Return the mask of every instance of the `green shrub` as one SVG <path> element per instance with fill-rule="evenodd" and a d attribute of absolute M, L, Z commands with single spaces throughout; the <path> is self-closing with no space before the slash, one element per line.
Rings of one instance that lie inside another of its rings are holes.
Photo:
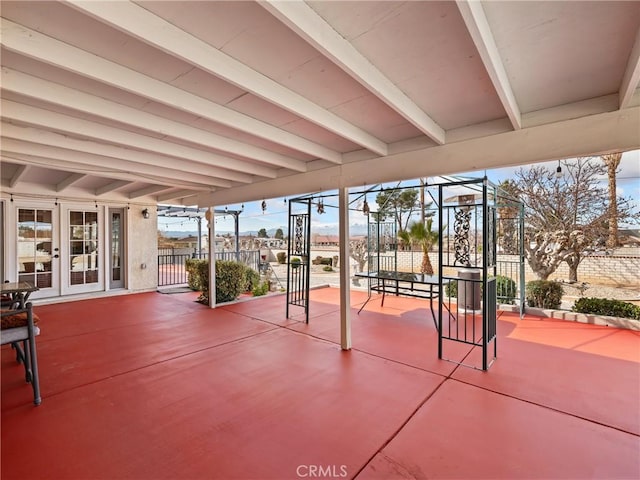
<path fill-rule="evenodd" d="M 216 261 L 216 303 L 221 303 L 235 300 L 243 292 L 247 290 L 247 282 L 246 271 L 247 267 L 243 264 L 235 261 Z"/>
<path fill-rule="evenodd" d="M 457 296 L 457 280 L 451 280 L 450 283 L 446 284 L 445 287 L 445 292 L 446 296 L 452 298 L 456 298 Z"/>
<path fill-rule="evenodd" d="M 255 278 L 252 273 L 247 273 L 247 269 L 257 273 L 243 264 L 235 261 L 222 261 L 220 260 L 216 262 L 216 303 L 221 303 L 231 301 L 237 299 L 241 292 L 247 291 L 248 281 L 248 277 Z M 192 284 L 197 286 L 196 290 L 200 290 L 201 294 L 197 301 L 208 304 L 209 300 L 209 264 L 208 260 L 199 260 L 195 259 L 190 261 L 189 269 L 191 270 L 190 277 L 190 287 L 191 285 L 191 276 L 195 277 Z M 256 285 L 259 281 L 259 275 L 257 280 Z"/>
<path fill-rule="evenodd" d="M 539 280 L 527 282 L 526 289 L 526 297 L 527 303 L 530 307 L 534 307 L 552 309 L 556 309 L 561 305 L 561 301 L 564 291 L 561 284 L 555 281 Z"/>
<path fill-rule="evenodd" d="M 244 270 L 245 285 L 243 291 L 251 291 L 260 284 L 260 276 L 258 272 L 250 267 L 244 265 L 245 269 Z"/>
<path fill-rule="evenodd" d="M 584 297 L 577 300 L 571 310 L 578 313 L 602 315 L 640 320 L 640 306 L 618 300 Z"/>
<path fill-rule="evenodd" d="M 496 277 L 496 282 L 497 296 L 501 303 L 508 304 L 513 304 L 516 297 L 517 287 L 515 281 L 509 277 L 498 275 Z"/>
<path fill-rule="evenodd" d="M 509 304 L 513 304 L 514 300 L 516 297 L 517 289 L 515 281 L 509 277 L 498 275 L 496 277 L 496 282 L 497 296 L 501 303 Z M 449 284 L 445 285 L 445 292 L 446 296 L 453 298 L 457 297 L 458 291 L 458 280 L 452 280 Z M 482 291 L 482 284 L 481 286 L 481 293 Z"/>
<path fill-rule="evenodd" d="M 328 272 L 332 272 L 333 270 L 332 266 L 330 265 L 326 265 L 323 267 L 323 271 Z"/>
<path fill-rule="evenodd" d="M 201 291 L 203 278 L 206 278 L 208 284 L 208 260 L 194 259 L 190 258 L 185 260 L 185 269 L 187 273 L 188 283 L 189 288 L 195 291 Z"/>
<path fill-rule="evenodd" d="M 301 259 L 297 257 L 292 257 L 290 260 L 291 267 L 294 268 L 298 268 L 301 262 Z"/>
<path fill-rule="evenodd" d="M 315 265 L 326 265 L 331 266 L 333 262 L 332 258 L 330 257 L 326 257 L 318 256 L 311 262 Z"/>
<path fill-rule="evenodd" d="M 286 262 L 286 258 L 287 254 L 284 252 L 278 252 L 276 256 L 276 257 L 278 264 L 285 264 Z"/>
<path fill-rule="evenodd" d="M 260 284 L 257 284 L 252 290 L 252 292 L 253 296 L 257 297 L 258 296 L 262 296 L 266 295 L 269 291 L 269 282 L 265 281 Z"/>

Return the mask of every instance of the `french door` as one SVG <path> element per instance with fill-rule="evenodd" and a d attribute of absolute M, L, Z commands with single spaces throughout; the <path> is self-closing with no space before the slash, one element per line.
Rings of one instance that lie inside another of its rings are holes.
<path fill-rule="evenodd" d="M 8 259 L 2 258 L 7 274 L 6 279 L 12 281 L 28 281 L 40 289 L 32 294 L 32 298 L 44 298 L 126 287 L 125 208 L 97 207 L 93 204 L 74 205 L 60 202 L 54 205 L 42 202 L 17 201 L 9 208 L 9 202 L 4 202 L 4 215 L 8 221 L 5 225 L 15 225 L 13 241 L 1 247 L 9 254 Z M 8 236 L 2 235 L 2 241 L 6 240 Z"/>
<path fill-rule="evenodd" d="M 16 260 L 17 280 L 30 282 L 40 289 L 31 296 L 35 298 L 41 297 L 56 296 L 60 294 L 59 272 L 60 264 L 60 255 L 58 243 L 58 219 L 57 210 L 49 206 L 39 205 L 18 205 L 15 212 L 17 225 Z"/>
<path fill-rule="evenodd" d="M 64 267 L 62 271 L 62 294 L 88 292 L 104 289 L 104 237 L 101 220 L 101 210 L 88 206 L 82 207 L 66 206 L 62 208 L 63 218 L 61 223 L 63 231 L 62 239 L 62 256 L 64 263 Z"/>

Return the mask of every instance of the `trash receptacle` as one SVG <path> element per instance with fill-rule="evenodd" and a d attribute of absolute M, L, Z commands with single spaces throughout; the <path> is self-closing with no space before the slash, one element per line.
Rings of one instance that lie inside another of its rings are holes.
<path fill-rule="evenodd" d="M 479 270 L 467 269 L 458 270 L 458 281 L 457 296 L 458 308 L 466 310 L 481 310 L 481 273 Z"/>

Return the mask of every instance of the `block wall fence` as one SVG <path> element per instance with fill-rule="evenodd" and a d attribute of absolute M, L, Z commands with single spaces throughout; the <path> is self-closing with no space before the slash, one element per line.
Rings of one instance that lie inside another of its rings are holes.
<path fill-rule="evenodd" d="M 578 269 L 578 281 L 602 285 L 626 287 L 640 287 L 640 255 L 631 255 L 627 256 L 617 255 L 609 256 L 589 256 L 582 261 Z M 419 271 L 422 259 L 422 251 L 399 251 L 397 253 L 398 271 Z M 569 270 L 566 263 L 562 263 L 558 269 L 548 278 L 552 280 L 567 280 L 569 276 Z M 336 254 L 336 249 L 329 248 L 321 249 L 312 248 L 311 255 L 312 260 L 317 256 L 332 256 Z M 536 276 L 530 268 L 527 262 L 525 262 L 525 281 L 536 280 Z M 437 271 L 438 259 L 438 252 L 430 252 L 430 260 Z M 499 255 L 499 260 L 504 261 L 517 262 L 517 256 L 507 255 Z M 352 269 L 355 262 L 351 260 Z"/>

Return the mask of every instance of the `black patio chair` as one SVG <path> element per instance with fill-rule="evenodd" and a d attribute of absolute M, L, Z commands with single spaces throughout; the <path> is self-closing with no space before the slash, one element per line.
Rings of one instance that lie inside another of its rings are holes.
<path fill-rule="evenodd" d="M 2 310 L 0 316 L 1 323 L 0 334 L 0 345 L 10 344 L 16 351 L 16 361 L 24 365 L 26 382 L 31 383 L 33 388 L 35 405 L 40 405 L 41 399 L 38 373 L 38 369 L 35 337 L 39 335 L 38 318 L 33 312 L 32 302 L 28 302 L 23 308 L 8 310 Z"/>

